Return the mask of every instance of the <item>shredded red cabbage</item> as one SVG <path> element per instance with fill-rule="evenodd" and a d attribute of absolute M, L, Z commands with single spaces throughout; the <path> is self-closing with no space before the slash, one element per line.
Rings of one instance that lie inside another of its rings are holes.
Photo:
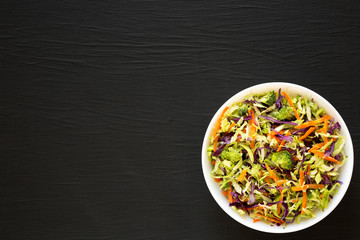
<path fill-rule="evenodd" d="M 242 118 L 240 117 L 238 118 L 231 119 L 231 121 L 237 122 Z"/>
<path fill-rule="evenodd" d="M 223 150 L 225 148 L 226 144 L 222 144 L 222 146 L 221 144 L 213 154 L 213 156 L 217 156 L 220 155 L 220 154 Z"/>
<path fill-rule="evenodd" d="M 260 103 L 254 100 L 246 100 L 244 101 L 243 102 L 243 103 L 247 104 L 250 103 L 254 103 L 252 104 L 258 103 Z"/>
<path fill-rule="evenodd" d="M 340 159 L 343 155 L 344 154 L 339 154 L 334 157 L 334 158 L 339 161 Z"/>
<path fill-rule="evenodd" d="M 289 223 L 293 223 L 298 215 L 299 215 L 301 211 L 301 207 L 300 205 L 297 211 L 296 211 L 292 220 L 293 221 L 286 222 Z"/>
<path fill-rule="evenodd" d="M 236 133 L 232 132 L 227 134 L 224 137 L 220 138 L 219 137 L 219 142 L 220 146 L 217 149 L 213 154 L 213 156 L 218 156 L 222 152 L 226 145 L 230 143 L 232 136 Z"/>
<path fill-rule="evenodd" d="M 335 142 L 333 142 L 328 150 L 326 150 L 324 154 L 326 155 L 324 156 L 331 156 L 334 150 L 335 146 Z"/>
<path fill-rule="evenodd" d="M 260 117 L 267 120 L 277 123 L 282 124 L 288 124 L 293 125 L 295 126 L 299 124 L 293 122 L 287 121 L 280 121 L 270 117 L 259 115 L 259 117 Z"/>
<path fill-rule="evenodd" d="M 311 184 L 311 178 L 305 171 L 304 176 L 304 177 L 306 184 Z"/>
<path fill-rule="evenodd" d="M 281 219 L 282 220 L 284 220 L 288 214 L 289 212 L 287 204 L 284 202 L 282 202 L 282 204 L 284 208 L 284 213 Z"/>
<path fill-rule="evenodd" d="M 287 136 L 283 135 L 276 131 L 275 131 L 277 135 L 278 139 L 288 141 L 293 142 L 293 140 L 291 136 Z"/>
<path fill-rule="evenodd" d="M 244 120 L 249 120 L 253 117 L 250 115 L 246 115 L 248 116 L 244 117 Z"/>
<path fill-rule="evenodd" d="M 341 127 L 339 123 L 337 121 L 335 124 L 328 129 L 328 133 L 333 134 L 334 130 L 337 129 L 338 129 L 339 132 L 341 129 Z"/>
<path fill-rule="evenodd" d="M 275 104 L 278 109 L 282 108 L 282 102 L 281 101 L 284 96 L 281 95 L 281 89 L 280 87 L 278 94 L 278 98 L 275 103 Z"/>
<path fill-rule="evenodd" d="M 225 176 L 227 173 L 226 169 L 222 167 L 219 168 L 224 172 Z"/>
<path fill-rule="evenodd" d="M 292 135 L 302 132 L 306 132 L 310 127 L 306 127 L 308 128 L 304 128 L 297 130 L 293 132 L 292 131 Z"/>
<path fill-rule="evenodd" d="M 330 179 L 328 175 L 327 176 L 327 172 L 323 172 L 325 173 L 322 175 L 323 182 L 322 180 L 323 184 L 328 185 L 332 184 Z"/>

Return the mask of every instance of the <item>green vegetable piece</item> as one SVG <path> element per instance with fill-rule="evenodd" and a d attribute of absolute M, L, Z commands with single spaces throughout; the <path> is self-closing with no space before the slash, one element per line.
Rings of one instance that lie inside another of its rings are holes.
<path fill-rule="evenodd" d="M 289 170 L 293 168 L 293 163 L 291 158 L 291 154 L 286 150 L 278 152 L 272 154 L 272 156 L 271 161 L 275 164 L 279 166 L 284 169 Z"/>
<path fill-rule="evenodd" d="M 263 134 L 269 134 L 270 132 L 270 123 L 268 122 L 263 122 L 265 123 L 261 123 L 260 126 Z"/>
<path fill-rule="evenodd" d="M 247 115 L 248 111 L 248 106 L 244 104 L 243 105 L 239 107 L 238 112 L 238 113 L 240 116 L 244 116 Z"/>
<path fill-rule="evenodd" d="M 232 162 L 237 162 L 242 159 L 242 152 L 241 154 L 240 149 L 232 148 L 234 147 L 230 147 L 227 149 L 222 151 L 220 155 L 220 157 L 224 160 L 228 160 Z"/>
<path fill-rule="evenodd" d="M 292 119 L 295 115 L 294 115 L 292 107 L 285 106 L 283 107 L 279 110 L 280 111 L 276 113 L 274 117 L 278 120 L 282 121 L 284 120 L 288 120 Z"/>
<path fill-rule="evenodd" d="M 274 91 L 272 91 L 268 93 L 259 100 L 260 102 L 265 104 L 269 106 L 273 105 L 275 103 L 276 99 L 276 95 Z"/>

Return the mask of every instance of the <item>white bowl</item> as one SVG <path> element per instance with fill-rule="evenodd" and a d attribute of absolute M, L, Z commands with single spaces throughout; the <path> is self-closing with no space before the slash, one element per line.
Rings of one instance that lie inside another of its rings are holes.
<path fill-rule="evenodd" d="M 280 82 L 271 82 L 253 86 L 243 90 L 236 94 L 224 103 L 215 114 L 210 122 L 203 140 L 202 151 L 202 168 L 205 180 L 210 192 L 220 207 L 232 218 L 242 224 L 250 228 L 264 232 L 275 233 L 286 233 L 298 231 L 309 227 L 319 222 L 332 212 L 339 203 L 345 194 L 349 186 L 353 170 L 354 159 L 353 146 L 349 131 L 344 121 L 338 112 L 327 100 L 308 88 L 295 84 Z M 334 118 L 341 126 L 340 134 L 345 137 L 345 143 L 344 150 L 347 157 L 346 163 L 339 170 L 340 174 L 338 180 L 342 181 L 343 183 L 324 211 L 319 210 L 315 212 L 316 216 L 315 218 L 307 219 L 302 219 L 298 225 L 296 222 L 290 224 L 283 228 L 283 226 L 271 226 L 262 222 L 253 223 L 253 219 L 246 215 L 242 216 L 235 211 L 230 207 L 227 198 L 222 194 L 218 183 L 213 180 L 210 174 L 212 170 L 212 165 L 208 159 L 207 150 L 210 143 L 210 137 L 216 121 L 219 117 L 224 107 L 229 106 L 236 102 L 242 101 L 246 96 L 263 93 L 272 90 L 278 91 L 279 87 L 290 95 L 300 94 L 314 99 L 318 106 L 324 108 L 328 114 Z"/>

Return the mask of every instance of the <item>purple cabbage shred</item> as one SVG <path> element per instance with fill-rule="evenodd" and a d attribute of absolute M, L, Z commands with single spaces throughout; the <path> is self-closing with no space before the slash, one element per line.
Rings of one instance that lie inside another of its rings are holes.
<path fill-rule="evenodd" d="M 281 87 L 278 92 L 278 98 L 275 103 L 275 104 L 278 109 L 282 108 L 282 102 L 281 101 L 284 96 L 281 95 Z"/>

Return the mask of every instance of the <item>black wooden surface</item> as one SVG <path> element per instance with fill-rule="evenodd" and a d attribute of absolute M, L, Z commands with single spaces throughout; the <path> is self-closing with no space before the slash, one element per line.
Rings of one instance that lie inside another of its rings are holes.
<path fill-rule="evenodd" d="M 4 1 L 0 2 L 0 201 L 0 239 L 109 239 L 274 239 L 349 239 L 355 239 L 358 229 L 360 188 L 359 165 L 355 157 L 355 167 L 351 185 L 341 204 L 324 220 L 312 227 L 300 232 L 276 236 L 252 230 L 234 221 L 218 207 L 206 187 L 200 166 L 200 154 L 203 135 L 212 116 L 225 100 L 243 89 L 255 84 L 272 81 L 283 81 L 296 83 L 312 89 L 328 99 L 342 115 L 352 134 L 356 157 L 360 154 L 359 148 L 360 54 L 360 2 L 355 0 L 339 1 L 65 1 Z"/>

